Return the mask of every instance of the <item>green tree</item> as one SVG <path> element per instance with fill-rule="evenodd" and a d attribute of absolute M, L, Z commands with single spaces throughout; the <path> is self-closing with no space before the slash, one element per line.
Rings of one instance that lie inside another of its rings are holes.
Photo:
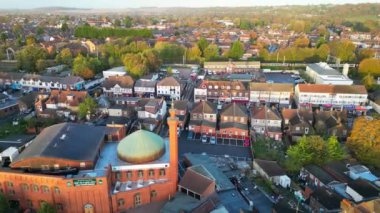
<path fill-rule="evenodd" d="M 234 43 L 233 41 L 231 48 L 228 53 L 228 57 L 233 59 L 236 60 L 240 59 L 243 55 L 245 50 L 244 51 L 244 47 L 243 44 L 239 41 L 235 41 Z"/>
<path fill-rule="evenodd" d="M 9 203 L 5 196 L 1 193 L 0 194 L 0 213 L 6 213 L 10 212 L 11 209 L 10 208 Z"/>
<path fill-rule="evenodd" d="M 98 61 L 94 61 L 91 63 L 89 59 L 80 54 L 74 59 L 73 64 L 73 74 L 81 77 L 85 79 L 89 79 L 93 78 L 95 74 L 96 68 Z"/>
<path fill-rule="evenodd" d="M 149 70 L 148 61 L 145 56 L 141 53 L 134 54 L 132 53 L 128 53 L 130 54 L 126 54 L 123 59 L 123 62 L 128 73 L 130 75 L 134 78 L 138 78 L 145 75 Z"/>
<path fill-rule="evenodd" d="M 31 35 L 28 35 L 26 38 L 26 44 L 27 46 L 34 45 L 35 45 L 37 41 L 36 40 L 35 36 Z"/>
<path fill-rule="evenodd" d="M 349 62 L 354 60 L 355 58 L 355 52 L 354 52 L 356 48 L 354 44 L 351 41 L 347 40 L 341 40 L 339 41 L 334 41 L 329 43 L 330 49 L 331 54 L 336 57 L 341 59 L 340 60 L 343 62 Z"/>
<path fill-rule="evenodd" d="M 326 44 L 322 44 L 316 51 L 316 55 L 317 55 L 320 61 L 324 61 L 327 60 L 327 56 L 328 56 L 330 51 L 330 47 Z"/>
<path fill-rule="evenodd" d="M 22 49 L 16 53 L 16 57 L 18 64 L 18 68 L 24 70 L 31 72 L 35 72 L 38 71 L 37 68 L 37 61 L 40 59 L 45 59 L 47 58 L 47 54 L 45 50 L 41 48 L 34 45 L 30 46 L 27 46 Z"/>
<path fill-rule="evenodd" d="M 97 104 L 94 99 L 90 97 L 86 97 L 84 101 L 83 102 L 79 104 L 79 109 L 78 114 L 80 119 L 82 119 L 86 117 L 88 115 L 92 115 L 96 112 L 97 106 Z"/>
<path fill-rule="evenodd" d="M 61 29 L 62 32 L 67 32 L 69 29 L 68 25 L 65 21 L 63 24 L 62 22 Z"/>
<path fill-rule="evenodd" d="M 118 19 L 115 20 L 113 25 L 116 27 L 120 27 L 121 25 L 121 21 Z"/>
<path fill-rule="evenodd" d="M 359 74 L 360 72 L 363 76 L 364 75 L 370 74 L 375 77 L 380 77 L 380 59 L 370 58 L 372 59 L 365 59 L 360 62 L 359 67 Z"/>
<path fill-rule="evenodd" d="M 0 40 L 4 43 L 6 43 L 8 37 L 7 33 L 3 32 L 0 34 Z"/>
<path fill-rule="evenodd" d="M 36 30 L 36 35 L 41 36 L 44 32 L 44 28 L 42 26 L 38 26 Z"/>
<path fill-rule="evenodd" d="M 329 160 L 333 161 L 334 160 L 342 160 L 346 158 L 347 156 L 345 151 L 342 146 L 339 142 L 335 136 L 332 136 L 328 138 L 327 143 L 327 148 L 329 159 Z"/>
<path fill-rule="evenodd" d="M 123 22 L 125 27 L 128 28 L 132 27 L 133 23 L 133 19 L 131 17 L 127 16 L 127 18 L 126 16 Z"/>
<path fill-rule="evenodd" d="M 219 56 L 219 48 L 218 46 L 214 44 L 211 44 L 205 49 L 204 53 L 204 57 L 206 61 L 208 61 L 214 58 L 220 57 Z"/>
<path fill-rule="evenodd" d="M 202 54 L 200 55 L 204 57 L 204 53 L 206 48 L 207 48 L 209 44 L 207 40 L 203 37 L 201 37 L 197 43 L 197 45 Z"/>
<path fill-rule="evenodd" d="M 143 52 L 143 56 L 146 58 L 148 67 L 150 72 L 154 72 L 158 70 L 161 65 L 161 61 L 159 57 L 159 53 L 156 50 L 152 49 L 148 49 Z"/>
<path fill-rule="evenodd" d="M 376 84 L 376 82 L 373 76 L 369 73 L 362 79 L 362 82 L 365 86 L 367 90 L 373 90 Z"/>
<path fill-rule="evenodd" d="M 43 71 L 49 66 L 48 62 L 44 59 L 38 59 L 36 62 L 36 68 L 38 72 L 42 72 Z"/>
<path fill-rule="evenodd" d="M 164 63 L 178 63 L 182 62 L 185 50 L 182 46 L 176 44 L 165 42 L 157 42 L 154 48 L 154 49 L 158 51 L 160 58 L 163 62 Z"/>
<path fill-rule="evenodd" d="M 173 74 L 173 68 L 172 67 L 168 67 L 167 70 L 167 74 L 170 76 L 174 75 Z"/>
<path fill-rule="evenodd" d="M 64 50 L 63 48 L 59 54 L 58 53 L 55 59 L 56 63 L 60 64 L 64 64 L 69 66 L 70 67 L 72 66 L 73 62 L 73 56 L 70 49 L 68 48 L 64 48 Z"/>

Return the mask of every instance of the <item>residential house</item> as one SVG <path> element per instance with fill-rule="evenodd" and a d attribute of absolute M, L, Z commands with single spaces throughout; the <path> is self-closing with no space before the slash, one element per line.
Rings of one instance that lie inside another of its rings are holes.
<path fill-rule="evenodd" d="M 350 178 L 354 180 L 361 179 L 374 183 L 380 180 L 380 178 L 374 175 L 366 166 L 362 165 L 352 165 L 354 166 L 348 165 L 348 170 L 346 173 Z M 380 185 L 379 186 L 380 188 Z"/>
<path fill-rule="evenodd" d="M 138 101 L 136 109 L 138 118 L 141 122 L 143 126 L 151 131 L 153 131 L 163 119 L 165 116 L 167 111 L 167 107 L 166 102 L 164 99 L 157 99 L 143 98 Z"/>
<path fill-rule="evenodd" d="M 250 96 L 249 101 L 252 103 L 264 103 L 277 104 L 284 107 L 288 107 L 290 106 L 294 91 L 293 85 L 291 84 L 279 83 L 259 83 L 253 82 L 251 83 L 250 84 Z"/>
<path fill-rule="evenodd" d="M 205 62 L 204 64 L 204 68 L 211 71 L 215 73 L 243 73 L 255 71 L 259 69 L 261 65 L 259 61 L 231 61 L 229 62 Z"/>
<path fill-rule="evenodd" d="M 20 111 L 19 110 L 19 109 L 17 101 L 13 99 L 9 98 L 9 96 L 4 94 L 0 93 L 0 118 L 3 118 L 9 115 L 14 114 Z"/>
<path fill-rule="evenodd" d="M 348 199 L 343 199 L 342 203 L 341 201 L 341 206 L 342 212 L 348 213 L 367 212 L 379 212 L 380 210 L 380 198 L 376 198 L 368 201 L 362 202 L 357 203 L 349 201 Z"/>
<path fill-rule="evenodd" d="M 144 79 L 141 79 L 137 80 L 134 86 L 134 91 L 136 96 L 143 97 L 155 97 L 156 93 L 156 87 L 157 81 L 153 80 Z"/>
<path fill-rule="evenodd" d="M 176 78 L 170 76 L 163 79 L 157 83 L 157 96 L 160 97 L 165 97 L 168 101 L 169 99 L 180 100 L 181 98 L 182 90 L 183 88 L 180 83 Z"/>
<path fill-rule="evenodd" d="M 281 130 L 282 119 L 278 111 L 274 108 L 270 108 L 266 106 L 262 106 L 260 107 L 253 107 L 251 113 L 251 124 L 252 130 L 254 130 L 256 134 L 264 135 L 278 141 L 282 140 L 282 128 Z"/>
<path fill-rule="evenodd" d="M 35 104 L 36 114 L 41 117 L 55 117 L 55 115 L 69 118 L 75 121 L 76 115 L 79 109 L 79 104 L 83 102 L 87 96 L 87 91 L 81 91 L 59 90 L 52 90 L 50 95 L 46 93 L 40 94 Z"/>
<path fill-rule="evenodd" d="M 134 81 L 131 77 L 126 75 L 127 76 L 111 76 L 105 79 L 103 83 L 102 84 L 104 94 L 111 97 L 126 96 L 133 96 L 133 91 Z"/>
<path fill-rule="evenodd" d="M 284 188 L 288 188 L 289 186 L 290 188 L 291 180 L 286 174 L 283 168 L 282 168 L 278 165 L 276 161 L 271 161 L 258 159 L 254 159 L 253 164 L 253 168 L 264 178 L 274 183 L 274 184 L 282 186 Z"/>
<path fill-rule="evenodd" d="M 194 101 L 197 102 L 201 100 L 215 101 L 222 102 L 230 103 L 231 102 L 235 102 L 248 103 L 249 99 L 249 92 L 244 82 L 238 81 L 210 81 L 206 80 L 201 83 L 199 87 L 194 89 Z"/>
<path fill-rule="evenodd" d="M 189 131 L 194 131 L 192 132 L 202 134 L 209 135 L 215 135 L 216 133 L 217 114 L 217 110 L 216 105 L 211 102 L 207 101 L 201 101 L 197 103 L 196 102 L 190 113 Z"/>
<path fill-rule="evenodd" d="M 222 138 L 233 138 L 244 139 L 249 138 L 248 123 L 248 115 L 246 107 L 244 105 L 237 103 L 231 103 L 229 104 L 224 106 L 220 113 L 220 126 L 219 133 Z"/>
<path fill-rule="evenodd" d="M 299 177 L 301 180 L 305 181 L 306 185 L 305 193 L 307 196 L 313 191 L 318 188 L 324 187 L 328 186 L 333 183 L 337 180 L 334 178 L 328 173 L 320 167 L 316 165 L 306 165 L 301 169 Z"/>
<path fill-rule="evenodd" d="M 347 118 L 347 112 L 346 110 L 340 111 L 321 111 L 317 109 L 314 113 L 314 128 L 318 134 L 323 135 L 331 136 L 335 136 L 341 139 L 345 139 L 348 135 Z"/>
<path fill-rule="evenodd" d="M 343 198 L 332 190 L 326 187 L 316 189 L 310 196 L 310 200 L 309 205 L 311 208 L 313 213 L 314 212 L 338 213 L 341 212 L 341 202 Z"/>
<path fill-rule="evenodd" d="M 348 183 L 345 191 L 352 199 L 355 203 L 358 203 L 371 200 L 378 199 L 380 191 L 374 186 L 365 180 L 359 178 Z"/>
<path fill-rule="evenodd" d="M 281 112 L 283 119 L 283 124 L 284 132 L 289 136 L 290 136 L 293 141 L 296 141 L 301 137 L 305 135 L 310 135 L 314 133 L 313 124 L 313 113 L 311 110 L 295 109 L 288 109 L 284 108 Z"/>
<path fill-rule="evenodd" d="M 342 110 L 343 109 L 350 111 L 362 112 L 366 112 L 367 108 L 366 107 L 368 93 L 363 85 L 334 85 L 312 84 L 298 84 L 295 88 L 295 100 L 299 107 L 321 107 L 329 109 L 333 108 Z"/>
<path fill-rule="evenodd" d="M 30 111 L 34 108 L 34 104 L 38 95 L 38 93 L 36 92 L 32 92 L 30 93 L 25 95 L 19 98 L 17 101 L 19 109 L 20 112 L 24 112 L 25 113 Z"/>
<path fill-rule="evenodd" d="M 188 118 L 189 112 L 189 101 L 187 100 L 177 100 L 172 103 L 175 110 L 176 117 L 178 117 L 179 121 L 179 129 L 184 130 L 185 124 Z"/>

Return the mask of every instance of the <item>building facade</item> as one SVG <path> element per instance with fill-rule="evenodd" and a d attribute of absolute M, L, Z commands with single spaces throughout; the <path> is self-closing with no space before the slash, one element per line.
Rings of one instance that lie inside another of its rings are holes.
<path fill-rule="evenodd" d="M 180 100 L 182 91 L 182 89 L 181 85 L 179 81 L 173 77 L 167 77 L 157 83 L 157 96 L 160 97 L 164 97 L 167 99 L 169 99 Z"/>
<path fill-rule="evenodd" d="M 291 100 L 294 92 L 293 84 L 274 83 L 276 84 L 270 83 L 250 83 L 250 94 L 249 101 L 252 103 L 261 103 L 278 104 L 282 106 L 288 106 L 291 104 Z"/>
<path fill-rule="evenodd" d="M 194 101 L 197 102 L 201 100 L 215 101 L 220 102 L 227 103 L 234 102 L 249 103 L 249 91 L 244 83 L 240 81 L 210 81 L 206 80 L 201 83 L 199 87 L 194 89 Z"/>

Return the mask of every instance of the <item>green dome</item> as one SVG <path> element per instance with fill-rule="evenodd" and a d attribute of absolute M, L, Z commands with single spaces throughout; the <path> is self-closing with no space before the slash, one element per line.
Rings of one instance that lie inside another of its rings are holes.
<path fill-rule="evenodd" d="M 144 130 L 139 130 L 129 135 L 120 141 L 117 148 L 117 152 L 119 159 L 120 159 L 129 163 L 145 163 L 153 161 L 159 158 L 164 154 L 165 150 L 165 144 L 163 139 L 158 135 L 148 131 Z"/>

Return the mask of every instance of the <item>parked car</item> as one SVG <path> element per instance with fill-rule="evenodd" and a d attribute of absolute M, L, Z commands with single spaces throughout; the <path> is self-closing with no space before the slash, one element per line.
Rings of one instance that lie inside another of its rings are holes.
<path fill-rule="evenodd" d="M 210 138 L 210 144 L 216 144 L 216 138 L 214 136 Z"/>
<path fill-rule="evenodd" d="M 205 135 L 204 134 L 201 138 L 202 143 L 207 143 L 207 136 Z"/>

